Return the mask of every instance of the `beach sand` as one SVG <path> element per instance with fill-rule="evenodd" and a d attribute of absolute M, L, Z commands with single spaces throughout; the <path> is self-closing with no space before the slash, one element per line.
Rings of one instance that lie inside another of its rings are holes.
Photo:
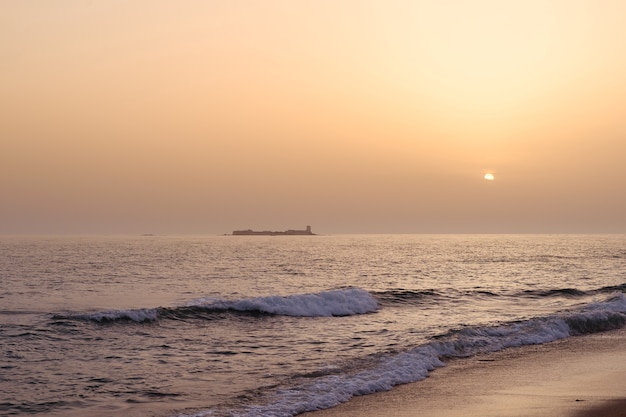
<path fill-rule="evenodd" d="M 426 380 L 396 387 L 391 391 L 356 397 L 350 401 L 335 408 L 302 414 L 307 417 L 496 417 L 546 416 L 555 417 L 626 417 L 626 328 L 602 333 L 575 337 L 546 344 L 509 349 L 500 352 L 447 362 L 447 366 L 433 371 Z"/>

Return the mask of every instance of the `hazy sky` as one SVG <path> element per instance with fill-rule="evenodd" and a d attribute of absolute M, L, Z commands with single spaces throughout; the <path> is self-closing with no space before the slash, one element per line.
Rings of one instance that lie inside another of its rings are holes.
<path fill-rule="evenodd" d="M 31 233 L 226 233 L 239 228 L 270 229 L 304 228 L 308 223 L 318 233 L 626 232 L 626 1 L 387 0 L 383 1 L 324 0 L 306 1 L 198 0 L 176 1 L 154 0 L 3 0 L 0 4 L 0 234 Z M 487 171 L 495 175 L 493 182 L 482 178 Z"/>

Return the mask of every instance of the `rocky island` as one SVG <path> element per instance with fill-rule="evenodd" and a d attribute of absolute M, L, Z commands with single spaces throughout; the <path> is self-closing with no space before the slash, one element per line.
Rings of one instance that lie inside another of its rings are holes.
<path fill-rule="evenodd" d="M 285 235 L 289 236 L 298 235 L 315 235 L 311 230 L 311 226 L 306 226 L 306 230 L 297 230 L 275 231 L 255 231 L 250 229 L 246 230 L 236 230 L 232 232 L 232 235 L 237 236 L 260 235 L 267 236 L 280 236 Z"/>

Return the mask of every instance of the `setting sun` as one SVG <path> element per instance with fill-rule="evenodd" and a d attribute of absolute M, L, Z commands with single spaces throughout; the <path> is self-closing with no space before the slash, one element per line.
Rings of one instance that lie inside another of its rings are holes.
<path fill-rule="evenodd" d="M 626 0 L 185 0 L 0 0 L 0 345 L 18 353 L 0 361 L 15 369 L 0 376 L 0 409 L 13 416 L 32 409 L 44 415 L 123 415 L 172 417 L 186 415 L 264 415 L 328 417 L 398 415 L 494 415 L 507 403 L 507 415 L 546 414 L 615 417 L 626 409 L 624 390 L 626 348 L 626 163 Z M 437 370 L 437 378 L 420 381 L 450 359 L 455 371 Z M 504 382 L 494 394 L 492 381 Z"/>
<path fill-rule="evenodd" d="M 393 0 L 365 2 L 356 0 L 303 2 L 238 0 L 233 2 L 191 0 L 179 8 L 164 0 L 109 1 L 94 0 L 87 2 L 0 1 L 0 7 L 0 211 L 0 233 L 222 233 L 248 226 L 277 229 L 309 223 L 317 230 L 340 233 L 530 232 L 626 232 L 625 163 L 626 51 L 626 1 Z M 483 190 L 495 212 L 467 210 Z M 589 178 L 588 172 L 603 172 L 602 188 Z M 550 209 L 527 210 L 534 202 Z"/>

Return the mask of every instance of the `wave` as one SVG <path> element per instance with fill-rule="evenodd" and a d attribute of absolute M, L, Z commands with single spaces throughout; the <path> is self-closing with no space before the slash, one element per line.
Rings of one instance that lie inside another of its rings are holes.
<path fill-rule="evenodd" d="M 87 320 L 91 321 L 102 322 L 127 321 L 138 322 L 148 322 L 155 321 L 168 309 L 162 308 L 152 308 L 148 309 L 139 309 L 117 310 L 108 310 L 82 314 L 58 315 L 53 316 L 53 320 L 72 319 Z"/>
<path fill-rule="evenodd" d="M 207 319 L 217 318 L 226 313 L 230 313 L 250 315 L 278 315 L 302 317 L 320 317 L 343 316 L 372 313 L 377 311 L 379 306 L 375 298 L 367 291 L 357 288 L 345 288 L 316 293 L 284 296 L 272 296 L 252 298 L 237 300 L 221 300 L 202 298 L 190 302 L 185 306 L 100 311 L 91 313 L 53 316 L 54 320 L 73 319 L 79 319 L 100 322 L 130 321 L 139 323 L 156 321 L 160 319 L 171 319 L 175 320 L 196 318 Z"/>
<path fill-rule="evenodd" d="M 617 292 L 626 292 L 626 283 L 612 286 L 607 286 L 590 290 L 581 290 L 574 288 L 551 289 L 547 290 L 528 290 L 523 292 L 523 296 L 536 297 L 549 297 L 562 296 L 574 298 L 575 297 L 579 297 L 592 296 L 602 294 L 607 294 Z"/>
<path fill-rule="evenodd" d="M 374 293 L 375 298 L 383 305 L 414 304 L 422 304 L 443 301 L 468 297 L 470 298 L 477 297 L 495 297 L 504 296 L 504 294 L 500 294 L 485 290 L 458 290 L 454 289 L 436 290 L 432 289 L 424 290 L 416 290 L 394 289 Z"/>
<path fill-rule="evenodd" d="M 476 354 L 497 351 L 506 348 L 527 345 L 540 344 L 568 337 L 594 333 L 621 328 L 626 325 L 626 295 L 619 294 L 603 302 L 596 302 L 589 304 L 580 310 L 569 312 L 492 327 L 470 327 L 452 331 L 436 338 L 443 340 L 438 346 L 440 352 L 446 356 L 457 357 L 471 356 Z"/>
<path fill-rule="evenodd" d="M 588 290 L 583 290 L 575 288 L 563 288 L 547 289 L 527 290 L 517 293 L 510 293 L 489 291 L 480 289 L 470 290 L 458 290 L 454 289 L 438 290 L 431 289 L 425 290 L 419 290 L 395 289 L 373 293 L 382 305 L 407 304 L 417 304 L 448 299 L 457 299 L 460 297 L 503 297 L 526 298 L 546 298 L 555 297 L 580 298 L 606 294 L 626 292 L 626 283 L 618 285 L 609 286 Z"/>
<path fill-rule="evenodd" d="M 396 304 L 412 303 L 425 300 L 438 299 L 443 298 L 444 294 L 440 291 L 432 289 L 424 290 L 419 290 L 393 289 L 374 293 L 378 300 L 383 303 Z"/>
<path fill-rule="evenodd" d="M 230 310 L 246 312 L 258 312 L 279 315 L 309 317 L 348 316 L 358 314 L 372 313 L 378 310 L 378 304 L 374 297 L 367 291 L 357 288 L 347 288 L 311 294 L 284 296 L 275 296 L 263 297 L 233 301 L 226 301 L 210 302 L 207 307 L 215 309 Z M 205 307 L 201 302 L 199 306 Z"/>
<path fill-rule="evenodd" d="M 304 382 L 296 386 L 275 391 L 264 404 L 230 411 L 228 415 L 243 417 L 271 416 L 290 417 L 305 412 L 333 407 L 353 397 L 391 389 L 396 385 L 424 380 L 433 369 L 446 365 L 444 361 L 450 358 L 461 358 L 483 353 L 494 352 L 507 348 L 546 343 L 572 336 L 626 327 L 626 295 L 618 294 L 603 302 L 590 303 L 584 309 L 518 322 L 507 323 L 499 326 L 465 328 L 436 337 L 429 343 L 403 352 L 390 352 L 372 357 L 368 367 L 355 372 L 349 365 L 342 372 L 320 373 L 321 377 L 315 378 L 307 377 L 313 382 Z M 212 409 L 197 413 L 178 417 L 204 417 L 217 415 Z"/>
<path fill-rule="evenodd" d="M 613 286 L 609 286 L 603 287 L 596 291 L 603 293 L 612 292 L 626 292 L 626 283 L 625 283 Z"/>
<path fill-rule="evenodd" d="M 571 297 L 583 297 L 589 294 L 585 291 L 579 290 L 574 288 L 564 288 L 560 289 L 538 290 L 527 290 L 523 291 L 523 295 L 533 297 L 556 297 L 560 296 Z"/>
<path fill-rule="evenodd" d="M 77 319 L 104 323 L 117 322 L 152 322 L 162 319 L 180 320 L 197 319 L 209 320 L 222 318 L 227 313 L 249 316 L 278 315 L 301 317 L 316 317 L 347 316 L 377 312 L 381 306 L 430 303 L 462 297 L 508 297 L 531 298 L 557 297 L 580 298 L 605 294 L 626 292 L 626 283 L 589 290 L 570 288 L 535 290 L 528 290 L 514 294 L 500 293 L 478 289 L 469 291 L 465 290 L 461 291 L 452 289 L 440 290 L 429 289 L 425 290 L 416 290 L 396 289 L 371 293 L 359 288 L 353 287 L 299 295 L 258 297 L 235 300 L 224 300 L 212 298 L 200 298 L 193 300 L 182 306 L 97 311 L 90 313 L 62 315 L 58 314 L 53 316 L 54 320 Z"/>

